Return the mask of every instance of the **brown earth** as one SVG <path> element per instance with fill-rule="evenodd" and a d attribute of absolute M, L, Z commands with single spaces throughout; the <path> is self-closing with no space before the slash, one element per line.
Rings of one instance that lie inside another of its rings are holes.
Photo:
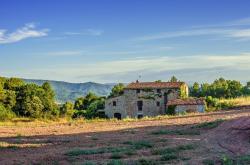
<path fill-rule="evenodd" d="M 215 164 L 222 164 L 222 158 L 225 155 L 234 159 L 237 157 L 250 154 L 250 110 L 238 110 L 236 111 L 231 111 L 192 115 L 155 120 L 121 121 L 78 122 L 56 123 L 38 123 L 29 122 L 6 126 L 0 126 L 0 164 L 83 164 L 87 162 L 95 164 L 106 164 L 114 159 L 118 159 L 126 164 L 142 164 L 143 161 L 153 164 L 190 164 L 194 165 L 205 164 L 212 161 Z M 166 148 L 175 149 L 174 153 L 176 157 L 168 157 L 164 159 L 162 153 L 154 154 L 157 150 Z M 199 123 L 214 121 L 218 119 L 226 119 L 222 123 L 212 127 L 207 127 Z M 183 149 L 183 146 L 192 146 L 187 149 Z"/>

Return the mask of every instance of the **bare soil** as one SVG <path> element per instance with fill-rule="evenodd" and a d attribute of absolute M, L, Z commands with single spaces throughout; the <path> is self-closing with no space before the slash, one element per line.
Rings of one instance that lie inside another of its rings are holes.
<path fill-rule="evenodd" d="M 84 164 L 88 163 L 97 164 L 107 164 L 112 162 L 128 164 L 141 164 L 145 163 L 152 164 L 190 164 L 195 165 L 206 164 L 206 162 L 211 162 L 215 164 L 222 164 L 222 157 L 227 156 L 233 158 L 250 154 L 250 110 L 239 110 L 235 111 L 218 112 L 199 115 L 175 117 L 167 119 L 153 120 L 123 121 L 111 121 L 89 122 L 79 123 L 75 122 L 59 123 L 38 123 L 29 122 L 7 126 L 0 126 L 0 164 L 6 165 L 17 164 Z M 214 121 L 219 119 L 225 119 L 222 123 L 212 127 L 208 127 L 200 124 L 201 123 Z M 166 155 L 162 150 L 167 149 L 171 149 Z M 174 149 L 173 153 L 170 152 Z"/>

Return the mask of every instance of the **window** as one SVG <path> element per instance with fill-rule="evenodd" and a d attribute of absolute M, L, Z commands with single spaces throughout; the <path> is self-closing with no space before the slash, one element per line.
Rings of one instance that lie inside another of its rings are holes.
<path fill-rule="evenodd" d="M 140 93 L 140 89 L 138 89 L 137 88 L 136 93 Z"/>
<path fill-rule="evenodd" d="M 140 114 L 136 117 L 139 119 L 143 118 L 143 116 L 144 115 Z"/>
<path fill-rule="evenodd" d="M 161 89 L 157 89 L 157 93 L 161 93 Z"/>
<path fill-rule="evenodd" d="M 143 103 L 142 101 L 137 101 L 138 111 L 142 111 Z"/>
<path fill-rule="evenodd" d="M 116 106 L 116 101 L 113 101 L 113 106 Z"/>
<path fill-rule="evenodd" d="M 160 105 L 160 102 L 158 101 L 157 100 L 156 104 L 159 108 Z"/>

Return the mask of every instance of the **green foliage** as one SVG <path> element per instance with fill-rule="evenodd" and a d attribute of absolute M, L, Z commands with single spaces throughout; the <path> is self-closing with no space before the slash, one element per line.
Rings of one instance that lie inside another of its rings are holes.
<path fill-rule="evenodd" d="M 8 78 L 10 79 L 0 77 L 0 104 L 11 113 L 14 117 L 13 112 L 18 116 L 22 116 L 36 118 L 57 116 L 57 115 L 59 111 L 54 99 L 54 92 L 51 87 L 49 83 L 45 83 L 41 86 L 40 86 L 33 84 L 25 84 L 23 80 L 16 78 Z"/>
<path fill-rule="evenodd" d="M 74 149 L 70 151 L 65 153 L 65 155 L 70 156 L 88 155 L 102 154 L 105 153 L 116 153 L 121 152 L 128 151 L 128 149 L 123 147 L 116 148 L 114 147 L 108 147 L 106 148 L 89 149 Z"/>
<path fill-rule="evenodd" d="M 191 89 L 192 89 L 190 92 L 192 96 L 196 97 L 200 97 L 200 85 L 196 82 L 195 82 L 192 87 Z"/>
<path fill-rule="evenodd" d="M 109 157 L 112 159 L 120 159 L 124 156 L 120 153 L 114 153 Z"/>
<path fill-rule="evenodd" d="M 225 80 L 224 78 L 220 78 L 211 83 L 212 84 L 205 83 L 200 86 L 196 81 L 190 89 L 190 92 L 191 96 L 196 97 L 203 97 L 210 96 L 216 98 L 233 98 L 241 96 L 250 94 L 249 84 L 244 87 L 239 81 L 233 80 Z"/>
<path fill-rule="evenodd" d="M 108 96 L 111 97 L 115 97 L 120 95 L 123 94 L 125 86 L 123 85 L 125 84 L 120 83 L 116 85 L 112 88 L 110 95 Z"/>
<path fill-rule="evenodd" d="M 177 82 L 179 80 L 174 76 L 172 76 L 170 80 L 170 82 Z"/>
<path fill-rule="evenodd" d="M 104 109 L 105 102 L 105 98 L 103 97 L 99 97 L 92 93 L 90 93 L 83 97 L 79 98 L 75 101 L 74 108 L 76 110 L 74 114 L 74 117 L 84 117 L 88 119 L 94 118 L 97 117 L 104 117 L 99 114 L 98 110 Z"/>
<path fill-rule="evenodd" d="M 15 115 L 12 111 L 5 108 L 3 104 L 0 103 L 0 121 L 4 121 L 7 120 L 12 119 Z"/>
<path fill-rule="evenodd" d="M 124 142 L 123 144 L 127 144 L 132 146 L 133 148 L 137 149 L 148 148 L 152 148 L 153 146 L 153 144 L 148 141 L 136 141 L 134 142 L 130 141 L 126 141 L 128 142 Z"/>
<path fill-rule="evenodd" d="M 162 161 L 166 161 L 178 159 L 178 155 L 175 153 L 167 153 L 163 155 L 162 155 L 161 159 Z"/>
<path fill-rule="evenodd" d="M 120 160 L 111 160 L 111 161 L 106 164 L 108 165 L 126 165 Z"/>
<path fill-rule="evenodd" d="M 177 113 L 175 111 L 176 105 L 169 105 L 166 110 L 166 114 L 169 115 L 174 115 Z"/>
<path fill-rule="evenodd" d="M 64 104 L 63 105 L 60 109 L 60 114 L 62 117 L 66 117 L 71 118 L 73 116 L 74 112 L 74 107 L 73 103 L 69 102 L 67 102 Z"/>
<path fill-rule="evenodd" d="M 141 159 L 137 161 L 135 165 L 158 165 L 159 163 L 158 162 L 154 160 Z"/>
<path fill-rule="evenodd" d="M 192 127 L 193 128 L 197 128 L 212 129 L 218 127 L 223 121 L 224 123 L 224 120 L 220 119 L 210 122 L 205 122 Z"/>

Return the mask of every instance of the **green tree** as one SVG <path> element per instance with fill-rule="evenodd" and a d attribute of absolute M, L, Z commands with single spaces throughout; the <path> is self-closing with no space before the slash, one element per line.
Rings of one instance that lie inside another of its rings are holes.
<path fill-rule="evenodd" d="M 116 85 L 112 88 L 110 95 L 110 97 L 113 97 L 118 96 L 122 94 L 123 94 L 125 86 L 123 85 L 125 84 L 120 83 Z"/>
<path fill-rule="evenodd" d="M 4 102 L 5 107 L 10 110 L 11 110 L 15 107 L 16 103 L 16 96 L 15 92 L 16 91 L 6 90 Z"/>
<path fill-rule="evenodd" d="M 6 109 L 4 105 L 0 103 L 0 121 L 10 120 L 11 119 L 15 117 L 15 114 L 10 110 L 7 109 L 7 107 Z"/>
<path fill-rule="evenodd" d="M 196 81 L 193 85 L 191 90 L 192 96 L 199 97 L 200 95 L 200 86 Z"/>
<path fill-rule="evenodd" d="M 43 103 L 44 107 L 44 111 L 47 112 L 54 112 L 58 110 L 58 107 L 55 102 L 55 94 L 49 82 L 45 82 L 42 86 L 43 91 L 44 89 L 44 94 L 41 98 L 43 99 L 41 99 Z"/>
<path fill-rule="evenodd" d="M 22 79 L 16 78 L 9 78 L 11 79 L 7 79 L 7 81 L 5 83 L 5 87 L 3 88 L 10 90 L 14 90 L 14 91 L 18 90 L 21 86 L 25 85 L 24 81 Z"/>
<path fill-rule="evenodd" d="M 174 76 L 172 76 L 170 80 L 170 82 L 177 82 L 179 80 Z"/>
<path fill-rule="evenodd" d="M 67 102 L 64 104 L 63 105 L 60 110 L 60 112 L 61 116 L 66 117 L 67 117 L 71 118 L 73 116 L 74 112 L 74 104 L 71 102 Z"/>
<path fill-rule="evenodd" d="M 38 96 L 30 96 L 26 98 L 23 104 L 24 108 L 24 112 L 25 116 L 28 116 L 34 118 L 38 118 L 42 116 L 42 111 L 43 113 L 44 106 L 42 102 Z"/>

